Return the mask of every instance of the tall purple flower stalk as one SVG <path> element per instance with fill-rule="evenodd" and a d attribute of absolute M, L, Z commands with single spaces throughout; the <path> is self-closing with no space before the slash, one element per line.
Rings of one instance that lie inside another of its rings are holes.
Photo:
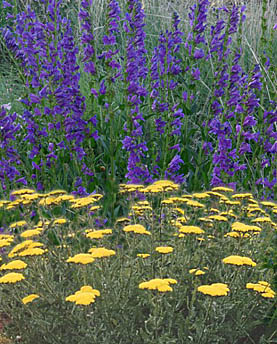
<path fill-rule="evenodd" d="M 16 113 L 8 114 L 4 108 L 2 107 L 0 111 L 0 180 L 2 189 L 5 190 L 7 189 L 7 183 L 14 181 L 16 181 L 21 178 L 21 174 L 17 167 L 17 166 L 21 164 L 21 161 L 18 154 L 16 146 L 17 134 L 21 128 L 17 121 L 17 117 Z"/>
<path fill-rule="evenodd" d="M 16 20 L 15 34 L 18 53 L 22 58 L 22 66 L 27 79 L 28 96 L 21 100 L 26 109 L 22 116 L 26 133 L 24 139 L 30 147 L 28 157 L 31 161 L 33 170 L 32 178 L 36 179 L 42 169 L 56 164 L 59 155 L 69 152 L 71 158 L 74 154 L 80 162 L 86 155 L 83 145 L 85 138 L 97 137 L 97 133 L 90 130 L 90 120 L 86 121 L 83 117 L 85 109 L 84 97 L 80 94 L 79 80 L 80 76 L 78 72 L 77 59 L 78 48 L 75 46 L 70 23 L 66 18 L 62 18 L 59 11 L 61 1 L 49 0 L 47 9 L 48 21 L 43 24 L 29 6 L 26 12 L 18 14 Z M 92 175 L 87 167 L 85 171 Z"/>
<path fill-rule="evenodd" d="M 84 71 L 92 75 L 96 73 L 95 61 L 96 59 L 95 44 L 92 25 L 92 19 L 90 15 L 89 10 L 92 5 L 92 0 L 81 0 L 81 7 L 79 13 L 79 18 L 81 22 L 82 33 L 81 37 L 81 41 L 83 45 L 83 57 L 82 61 L 84 64 Z"/>
<path fill-rule="evenodd" d="M 152 148 L 156 164 L 153 168 L 153 172 L 156 177 L 168 178 L 180 183 L 184 182 L 183 174 L 179 174 L 183 161 L 180 156 L 180 154 L 182 144 L 180 139 L 183 122 L 184 114 L 178 103 L 170 107 L 172 97 L 178 98 L 180 91 L 180 83 L 176 81 L 176 76 L 182 72 L 181 60 L 177 56 L 179 51 L 183 33 L 177 28 L 180 21 L 178 15 L 174 13 L 173 18 L 173 32 L 166 31 L 160 34 L 158 46 L 154 48 L 151 61 L 151 92 L 150 97 L 152 105 L 152 109 L 157 115 L 155 120 L 156 132 L 156 139 L 157 143 Z"/>
<path fill-rule="evenodd" d="M 127 134 L 123 140 L 123 148 L 129 153 L 127 171 L 126 177 L 131 183 L 152 182 L 152 178 L 147 166 L 142 163 L 147 153 L 148 149 L 145 141 L 143 137 L 143 125 L 144 119 L 140 107 L 142 100 L 147 94 L 143 81 L 147 75 L 148 71 L 146 64 L 145 34 L 144 29 L 144 19 L 145 15 L 139 0 L 128 0 L 128 9 L 124 24 L 124 29 L 127 35 L 127 49 L 125 82 L 127 83 L 127 88 L 128 118 L 125 128 Z"/>

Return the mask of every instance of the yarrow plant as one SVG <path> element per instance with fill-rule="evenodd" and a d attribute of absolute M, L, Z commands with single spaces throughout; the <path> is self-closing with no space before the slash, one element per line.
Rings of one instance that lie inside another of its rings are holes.
<path fill-rule="evenodd" d="M 234 342 L 244 340 L 245 335 L 253 341 L 257 341 L 257 327 L 262 328 L 267 341 L 276 334 L 276 319 L 274 315 L 276 299 L 275 271 L 264 266 L 264 247 L 269 248 L 272 234 L 277 228 L 275 217 L 277 210 L 277 203 L 256 200 L 251 193 L 235 193 L 232 189 L 220 187 L 201 193 L 184 193 L 178 184 L 167 180 L 159 180 L 147 186 L 140 184 L 122 184 L 119 191 L 126 211 L 126 217 L 119 217 L 110 228 L 95 229 L 100 217 L 88 214 L 92 207 L 98 207 L 98 212 L 105 203 L 101 193 L 84 197 L 69 194 L 63 190 L 54 190 L 47 193 L 40 193 L 33 189 L 18 189 L 11 193 L 12 200 L 0 199 L 0 216 L 4 221 L 4 230 L 0 235 L 0 245 L 2 252 L 0 271 L 1 297 L 0 308 L 8 320 L 5 329 L 6 336 L 14 340 L 20 336 L 22 343 L 33 343 L 38 336 L 42 342 L 77 343 L 91 343 L 92 339 L 101 343 L 112 342 L 161 343 L 161 338 L 170 338 L 177 343 L 188 335 L 193 343 L 208 343 L 219 337 Z M 249 235 L 232 236 L 226 235 L 235 232 Z M 142 202 L 138 191 L 145 196 Z M 32 218 L 28 215 L 35 211 L 36 215 Z"/>

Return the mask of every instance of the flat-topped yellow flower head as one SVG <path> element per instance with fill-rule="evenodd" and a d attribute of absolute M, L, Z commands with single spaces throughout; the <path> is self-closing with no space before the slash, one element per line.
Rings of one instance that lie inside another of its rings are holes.
<path fill-rule="evenodd" d="M 67 223 L 67 220 L 63 218 L 58 218 L 60 219 L 55 219 L 53 223 L 53 225 L 59 224 L 63 224 Z"/>
<path fill-rule="evenodd" d="M 274 298 L 276 294 L 275 291 L 270 288 L 270 284 L 268 282 L 264 281 L 260 281 L 257 283 L 247 283 L 246 286 L 247 289 L 251 289 L 260 293 L 261 296 L 267 298 Z"/>
<path fill-rule="evenodd" d="M 20 221 L 18 221 L 11 224 L 10 224 L 9 228 L 13 228 L 26 226 L 27 224 L 28 223 L 24 220 Z"/>
<path fill-rule="evenodd" d="M 235 191 L 231 188 L 219 186 L 217 187 L 215 187 L 211 189 L 212 191 L 217 192 L 217 191 L 222 192 L 231 192 Z"/>
<path fill-rule="evenodd" d="M 9 252 L 8 257 L 14 257 L 18 255 L 19 255 L 20 251 L 24 251 L 24 250 L 33 248 L 43 246 L 43 244 L 42 243 L 31 240 L 26 240 L 18 244 Z"/>
<path fill-rule="evenodd" d="M 35 299 L 39 298 L 39 295 L 37 294 L 31 294 L 23 298 L 22 299 L 23 304 L 26 304 L 31 302 Z"/>
<path fill-rule="evenodd" d="M 253 225 L 249 225 L 236 221 L 238 222 L 234 222 L 231 227 L 233 231 L 244 232 L 248 232 L 252 231 L 259 232 L 261 231 L 261 228 L 257 226 Z"/>
<path fill-rule="evenodd" d="M 144 253 L 139 253 L 141 254 L 137 254 L 137 257 L 143 258 L 144 259 L 150 257 L 150 254 Z"/>
<path fill-rule="evenodd" d="M 25 279 L 24 275 L 20 273 L 11 272 L 6 274 L 0 278 L 0 283 L 5 283 L 3 284 L 10 283 L 15 283 L 20 281 L 24 279 Z"/>
<path fill-rule="evenodd" d="M 105 235 L 112 234 L 112 229 L 103 229 L 101 230 L 97 230 L 93 231 L 93 230 L 87 232 L 86 237 L 92 239 L 102 239 Z"/>
<path fill-rule="evenodd" d="M 86 305 L 84 306 L 90 305 L 90 304 L 95 302 L 96 297 L 100 296 L 100 291 L 91 287 L 92 286 L 85 286 L 81 287 L 80 290 L 77 291 L 73 294 L 68 296 L 65 300 L 69 302 L 75 302 L 75 304 L 80 305 Z"/>
<path fill-rule="evenodd" d="M 181 233 L 188 234 L 201 234 L 205 233 L 205 231 L 199 227 L 197 226 L 184 225 L 179 228 L 179 232 Z"/>
<path fill-rule="evenodd" d="M 170 284 L 176 284 L 177 282 L 177 280 L 169 278 L 162 279 L 158 278 L 157 278 L 149 281 L 140 283 L 139 285 L 139 289 L 143 289 L 156 290 L 163 292 L 173 291 L 173 290 L 170 286 Z"/>
<path fill-rule="evenodd" d="M 230 290 L 227 285 L 228 284 L 220 283 L 214 283 L 210 285 L 203 285 L 198 287 L 197 290 L 202 293 L 207 295 L 214 296 L 227 296 Z"/>
<path fill-rule="evenodd" d="M 99 247 L 101 248 L 92 248 L 88 251 L 94 259 L 95 258 L 100 258 L 112 256 L 116 254 L 117 253 L 113 250 L 110 250 L 103 247 Z"/>
<path fill-rule="evenodd" d="M 36 247 L 32 248 L 28 248 L 18 253 L 18 256 L 36 256 L 44 254 L 44 253 L 48 251 L 43 249 Z"/>
<path fill-rule="evenodd" d="M 94 262 L 95 259 L 93 258 L 91 254 L 80 253 L 75 255 L 76 256 L 70 257 L 66 260 L 66 262 L 71 263 L 80 264 L 84 264 L 82 265 L 88 264 Z"/>
<path fill-rule="evenodd" d="M 27 265 L 24 261 L 20 260 L 16 260 L 12 261 L 6 264 L 3 264 L 0 268 L 0 270 L 18 270 L 23 269 L 27 267 Z"/>
<path fill-rule="evenodd" d="M 27 189 L 21 189 L 13 191 L 11 194 L 13 196 L 28 194 L 36 193 L 35 192 L 35 190 L 26 188 Z"/>
<path fill-rule="evenodd" d="M 150 235 L 152 234 L 148 231 L 147 231 L 145 227 L 139 224 L 134 224 L 136 225 L 128 225 L 123 228 L 123 231 L 126 232 L 132 232 L 138 234 L 143 234 Z"/>
<path fill-rule="evenodd" d="M 27 230 L 21 233 L 20 236 L 24 238 L 28 238 L 40 235 L 41 233 L 41 231 L 37 229 L 30 229 L 32 230 Z"/>
<path fill-rule="evenodd" d="M 237 265 L 239 266 L 243 265 L 256 266 L 256 264 L 251 258 L 247 257 L 240 256 L 236 255 L 232 255 L 223 259 L 222 262 L 225 264 Z"/>
<path fill-rule="evenodd" d="M 156 251 L 162 254 L 167 254 L 173 252 L 173 247 L 167 246 L 162 246 L 160 247 L 156 247 L 155 250 Z"/>
<path fill-rule="evenodd" d="M 186 205 L 196 208 L 205 208 L 205 205 L 197 201 L 192 200 L 188 200 L 186 203 Z"/>
<path fill-rule="evenodd" d="M 190 268 L 189 273 L 194 275 L 196 276 L 203 275 L 207 272 L 204 272 L 204 271 L 200 269 L 194 268 L 195 269 L 191 269 Z"/>
<path fill-rule="evenodd" d="M 194 198 L 201 199 L 209 198 L 210 196 L 208 193 L 204 192 L 200 193 L 193 193 L 192 195 Z"/>

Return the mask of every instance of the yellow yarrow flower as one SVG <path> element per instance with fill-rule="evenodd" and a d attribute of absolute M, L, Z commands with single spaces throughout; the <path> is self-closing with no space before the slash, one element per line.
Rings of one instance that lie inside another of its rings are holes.
<path fill-rule="evenodd" d="M 16 270 L 16 269 L 18 270 L 23 269 L 27 267 L 27 265 L 24 261 L 20 260 L 15 260 L 13 261 L 12 261 L 6 264 L 1 265 L 0 270 Z"/>
<path fill-rule="evenodd" d="M 10 203 L 6 206 L 6 210 L 11 210 L 15 208 L 16 206 L 20 204 L 20 201 L 15 201 L 11 202 L 8 202 Z"/>
<path fill-rule="evenodd" d="M 205 239 L 201 237 L 197 237 L 197 240 L 200 242 L 205 241 Z"/>
<path fill-rule="evenodd" d="M 224 202 L 226 205 L 232 205 L 230 206 L 234 205 L 238 205 L 242 204 L 238 201 L 234 201 L 228 200 Z"/>
<path fill-rule="evenodd" d="M 198 220 L 200 220 L 200 221 L 212 224 L 214 222 L 212 220 L 207 217 L 199 217 Z"/>
<path fill-rule="evenodd" d="M 188 200 L 186 203 L 186 205 L 197 208 L 205 208 L 205 205 L 200 203 L 197 201 L 192 200 Z"/>
<path fill-rule="evenodd" d="M 98 206 L 93 206 L 89 208 L 89 211 L 93 212 L 94 211 L 98 210 L 102 207 Z"/>
<path fill-rule="evenodd" d="M 235 191 L 231 188 L 226 187 L 222 187 L 218 186 L 220 187 L 215 187 L 210 190 L 214 191 L 216 192 L 218 191 L 227 192 L 231 192 Z"/>
<path fill-rule="evenodd" d="M 259 232 L 261 231 L 261 228 L 257 226 L 252 225 L 248 225 L 240 222 L 234 222 L 231 227 L 233 231 L 244 232 L 254 231 Z"/>
<path fill-rule="evenodd" d="M 220 212 L 221 211 L 215 208 L 211 208 L 210 211 L 212 213 L 219 214 Z"/>
<path fill-rule="evenodd" d="M 249 207 L 248 205 L 247 212 L 248 217 L 256 216 L 254 215 L 256 214 L 252 214 L 257 212 L 265 215 L 266 215 L 266 212 L 260 208 L 256 206 L 253 207 Z"/>
<path fill-rule="evenodd" d="M 20 281 L 26 278 L 22 275 L 24 274 L 12 272 L 10 273 L 9 273 L 5 275 L 0 278 L 0 283 L 15 283 Z"/>
<path fill-rule="evenodd" d="M 166 199 L 162 201 L 161 202 L 162 205 L 167 205 L 174 204 L 173 200 L 169 199 Z"/>
<path fill-rule="evenodd" d="M 44 253 L 48 251 L 40 248 L 35 247 L 33 248 L 28 248 L 18 253 L 18 256 L 36 256 L 44 254 Z"/>
<path fill-rule="evenodd" d="M 158 193 L 163 192 L 163 188 L 158 186 L 152 185 L 150 185 L 142 189 L 140 189 L 140 192 L 145 193 Z"/>
<path fill-rule="evenodd" d="M 6 240 L 12 242 L 14 239 L 14 235 L 8 234 L 0 234 L 0 240 Z"/>
<path fill-rule="evenodd" d="M 140 184 L 120 184 L 120 192 L 122 193 L 127 192 L 131 192 L 138 191 L 144 188 L 144 185 Z"/>
<path fill-rule="evenodd" d="M 190 194 L 184 194 L 181 196 L 186 202 L 188 199 L 192 199 L 194 197 Z"/>
<path fill-rule="evenodd" d="M 272 223 L 272 221 L 270 217 L 259 217 L 257 218 L 256 218 L 252 220 L 251 221 L 251 222 L 256 223 L 256 222 L 265 223 L 265 222 L 268 223 Z"/>
<path fill-rule="evenodd" d="M 4 206 L 9 204 L 10 202 L 11 201 L 1 200 L 0 201 L 0 208 L 4 207 Z"/>
<path fill-rule="evenodd" d="M 85 197 L 69 200 L 72 204 L 70 208 L 80 208 L 85 207 L 89 205 L 91 205 L 97 201 L 101 198 L 102 198 L 102 195 L 96 194 Z"/>
<path fill-rule="evenodd" d="M 76 256 L 70 257 L 65 261 L 70 263 L 72 263 L 70 262 L 77 264 L 84 264 L 82 265 L 88 264 L 94 262 L 95 259 L 93 258 L 91 254 L 80 253 L 75 255 Z"/>
<path fill-rule="evenodd" d="M 144 259 L 150 256 L 150 254 L 144 253 L 140 253 L 142 254 L 137 254 L 137 257 L 143 258 Z"/>
<path fill-rule="evenodd" d="M 241 199 L 248 198 L 252 199 L 253 197 L 254 196 L 250 193 L 243 193 L 239 194 L 233 194 L 231 197 L 235 199 Z"/>
<path fill-rule="evenodd" d="M 179 189 L 179 185 L 169 180 L 160 180 L 156 181 L 151 185 L 161 187 L 166 191 L 167 191 L 167 189 L 177 190 Z"/>
<path fill-rule="evenodd" d="M 208 217 L 208 219 L 220 221 L 227 222 L 228 220 L 228 218 L 224 216 L 220 215 L 212 215 Z"/>
<path fill-rule="evenodd" d="M 198 291 L 204 294 L 212 296 L 226 296 L 230 290 L 227 285 L 228 284 L 220 283 L 214 283 L 210 285 L 202 285 L 197 288 Z"/>
<path fill-rule="evenodd" d="M 253 266 L 253 267 L 257 265 L 252 259 L 248 257 L 244 257 L 236 255 L 232 255 L 227 257 L 221 260 L 225 264 L 237 265 L 239 266 L 244 265 L 248 265 Z"/>
<path fill-rule="evenodd" d="M 183 203 L 184 203 L 188 200 L 183 197 L 170 197 L 169 200 L 172 200 L 174 204 Z"/>
<path fill-rule="evenodd" d="M 272 289 L 272 291 L 263 293 L 261 293 L 261 296 L 267 298 L 274 298 L 275 297 L 275 293 Z"/>
<path fill-rule="evenodd" d="M 115 221 L 117 222 L 116 223 L 128 222 L 132 222 L 130 221 L 132 220 L 127 217 L 121 217 Z"/>
<path fill-rule="evenodd" d="M 258 281 L 259 284 L 267 287 L 270 287 L 271 284 L 269 282 L 265 281 Z"/>
<path fill-rule="evenodd" d="M 265 201 L 263 201 L 259 203 L 267 207 L 273 208 L 277 206 L 277 204 L 273 202 Z"/>
<path fill-rule="evenodd" d="M 110 250 L 103 247 L 99 247 L 101 248 L 92 248 L 87 251 L 90 253 L 93 258 L 100 258 L 112 256 L 116 254 L 117 253 L 113 250 Z"/>
<path fill-rule="evenodd" d="M 24 238 L 27 238 L 39 235 L 41 234 L 41 231 L 37 229 L 32 229 L 34 230 L 27 230 L 21 233 L 20 236 Z"/>
<path fill-rule="evenodd" d="M 65 300 L 70 302 L 74 302 L 78 305 L 88 305 L 95 302 L 95 298 L 99 296 L 100 296 L 100 291 L 96 289 L 94 289 L 90 286 L 84 286 L 78 291 L 77 291 L 73 294 L 68 296 Z"/>
<path fill-rule="evenodd" d="M 156 251 L 163 254 L 167 254 L 173 252 L 173 247 L 167 246 L 159 246 L 161 247 L 156 247 L 155 250 Z"/>
<path fill-rule="evenodd" d="M 92 239 L 100 239 L 104 237 L 104 235 L 111 234 L 112 234 L 112 229 L 105 229 L 101 230 L 91 231 L 86 234 L 86 237 Z"/>
<path fill-rule="evenodd" d="M 138 201 L 136 204 L 140 206 L 150 206 L 150 203 L 148 201 L 144 200 L 145 201 Z"/>
<path fill-rule="evenodd" d="M 140 205 L 135 205 L 130 208 L 135 212 L 142 212 L 148 210 L 152 210 L 152 207 L 148 206 Z"/>
<path fill-rule="evenodd" d="M 31 194 L 26 194 L 21 196 L 22 199 L 29 201 L 33 201 L 39 198 L 39 194 L 35 193 Z M 25 204 L 24 201 L 23 204 Z"/>
<path fill-rule="evenodd" d="M 208 194 L 211 196 L 213 196 L 226 199 L 226 196 L 218 192 L 212 191 L 207 191 L 207 195 Z"/>
<path fill-rule="evenodd" d="M 10 228 L 22 227 L 28 224 L 27 223 L 25 220 L 21 220 L 23 221 L 18 221 L 11 224 L 9 227 Z"/>
<path fill-rule="evenodd" d="M 64 201 L 70 201 L 75 199 L 76 198 L 72 195 L 69 195 L 65 194 L 67 195 L 62 195 L 57 197 L 56 200 L 59 204 L 61 202 Z"/>
<path fill-rule="evenodd" d="M 23 304 L 26 304 L 31 302 L 35 299 L 40 297 L 39 296 L 38 294 L 31 294 L 23 298 L 22 299 Z"/>
<path fill-rule="evenodd" d="M 170 284 L 176 284 L 177 282 L 177 280 L 169 278 L 165 279 L 161 279 L 157 278 L 155 279 L 153 279 L 147 282 L 143 282 L 139 284 L 139 289 L 143 289 L 156 290 L 163 292 L 173 291 L 173 290 L 170 286 Z"/>
<path fill-rule="evenodd" d="M 75 300 L 76 305 L 88 305 L 95 302 L 96 295 L 94 293 L 88 292 L 80 292 L 75 295 Z"/>
<path fill-rule="evenodd" d="M 201 199 L 209 198 L 210 196 L 208 193 L 204 192 L 200 193 L 193 193 L 192 195 L 194 198 Z"/>
<path fill-rule="evenodd" d="M 98 231 L 93 231 L 95 232 L 91 232 L 86 235 L 87 238 L 96 239 L 102 239 L 104 236 L 104 234 Z"/>
<path fill-rule="evenodd" d="M 268 282 L 262 281 L 257 282 L 259 283 L 247 283 L 246 286 L 247 289 L 252 289 L 255 291 L 259 292 L 261 296 L 265 297 L 266 298 L 274 298 L 276 293 L 270 288 L 270 284 Z"/>
<path fill-rule="evenodd" d="M 0 242 L 0 248 L 10 246 L 11 244 L 11 240 L 5 239 L 1 239 Z"/>
<path fill-rule="evenodd" d="M 139 224 L 134 224 L 136 225 L 128 225 L 123 228 L 123 231 L 128 232 L 133 232 L 137 234 L 143 234 L 150 235 L 152 234 L 148 231 L 147 231 L 145 227 Z"/>
<path fill-rule="evenodd" d="M 173 212 L 177 212 L 181 214 L 182 215 L 186 214 L 185 213 L 184 210 L 178 207 L 177 208 L 173 208 L 172 210 Z"/>
<path fill-rule="evenodd" d="M 237 217 L 236 213 L 235 215 L 232 209 L 229 209 L 231 210 L 224 212 L 222 212 L 218 215 L 223 216 L 230 216 L 234 218 L 238 218 Z"/>
<path fill-rule="evenodd" d="M 63 224 L 67 223 L 67 220 L 63 218 L 58 218 L 60 219 L 55 219 L 53 223 L 53 225 L 58 224 Z"/>
<path fill-rule="evenodd" d="M 58 203 L 57 198 L 58 197 L 52 196 L 47 196 L 49 197 L 44 197 L 37 203 L 42 206 L 47 206 L 55 204 L 59 204 L 60 200 Z"/>
<path fill-rule="evenodd" d="M 194 226 L 184 225 L 179 228 L 179 232 L 181 233 L 188 234 L 201 234 L 205 233 L 205 231 L 199 227 L 198 226 Z"/>
<path fill-rule="evenodd" d="M 26 194 L 30 194 L 35 193 L 35 190 L 31 189 L 18 189 L 20 190 L 16 190 L 11 193 L 12 196 L 14 196 Z"/>
<path fill-rule="evenodd" d="M 246 238 L 251 236 L 247 233 L 243 233 L 234 231 L 232 231 L 227 233 L 223 236 L 226 237 L 241 238 Z"/>
<path fill-rule="evenodd" d="M 45 195 L 45 196 L 58 195 L 64 195 L 68 193 L 64 190 L 54 190 L 52 191 L 51 191 L 46 194 Z"/>
<path fill-rule="evenodd" d="M 39 242 L 36 242 L 32 240 L 26 240 L 21 243 L 18 244 L 9 252 L 8 257 L 13 257 L 17 255 L 19 251 L 24 250 L 28 248 L 33 248 L 43 246 L 43 244 Z"/>
<path fill-rule="evenodd" d="M 203 270 L 194 268 L 195 269 L 190 269 L 189 272 L 190 274 L 194 274 L 195 276 L 204 275 L 205 273 Z"/>

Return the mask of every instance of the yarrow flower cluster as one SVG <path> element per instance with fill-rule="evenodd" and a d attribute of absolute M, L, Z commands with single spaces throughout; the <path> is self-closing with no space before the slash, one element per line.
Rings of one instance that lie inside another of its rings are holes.
<path fill-rule="evenodd" d="M 157 279 L 153 279 L 147 282 L 143 282 L 139 284 L 139 289 L 146 289 L 153 290 L 157 290 L 160 292 L 169 292 L 173 291 L 172 287 L 169 285 L 173 284 L 177 284 L 177 280 L 169 278 L 159 279 L 161 278 L 155 278 Z"/>
<path fill-rule="evenodd" d="M 240 256 L 236 255 L 232 255 L 227 257 L 221 260 L 224 264 L 239 265 L 237 266 L 246 265 L 253 266 L 253 267 L 257 265 L 251 258 L 247 257 Z"/>
<path fill-rule="evenodd" d="M 80 290 L 75 292 L 74 294 L 67 296 L 65 300 L 69 302 L 73 302 L 77 305 L 82 305 L 87 306 L 95 302 L 96 297 L 99 297 L 100 295 L 100 291 L 96 289 L 94 289 L 90 286 L 84 286 L 80 288 Z"/>
<path fill-rule="evenodd" d="M 212 296 L 227 296 L 230 289 L 229 289 L 227 284 L 223 283 L 214 283 L 210 285 L 202 285 L 197 288 L 198 291 L 204 294 Z"/>

